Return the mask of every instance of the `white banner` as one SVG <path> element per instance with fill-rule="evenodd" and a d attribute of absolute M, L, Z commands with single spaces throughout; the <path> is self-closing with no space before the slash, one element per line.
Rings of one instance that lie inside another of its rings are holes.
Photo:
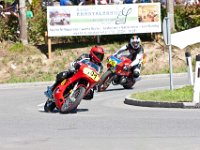
<path fill-rule="evenodd" d="M 161 22 L 160 7 L 160 3 L 142 3 L 140 4 L 133 4 L 111 5 L 97 5 L 75 6 L 48 6 L 47 9 L 48 36 L 77 36 L 102 35 L 123 34 L 142 33 L 146 33 L 161 32 Z"/>
<path fill-rule="evenodd" d="M 180 48 L 181 49 L 183 49 L 188 46 L 196 43 L 200 43 L 200 26 L 198 27 L 192 28 L 187 30 L 171 34 L 171 44 Z"/>

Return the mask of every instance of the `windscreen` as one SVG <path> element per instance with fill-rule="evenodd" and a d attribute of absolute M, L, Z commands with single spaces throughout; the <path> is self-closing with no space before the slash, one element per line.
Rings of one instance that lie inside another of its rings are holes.
<path fill-rule="evenodd" d="M 88 65 L 89 66 L 93 68 L 99 73 L 100 71 L 100 67 L 94 63 L 92 62 L 88 59 L 83 59 L 81 62 Z"/>

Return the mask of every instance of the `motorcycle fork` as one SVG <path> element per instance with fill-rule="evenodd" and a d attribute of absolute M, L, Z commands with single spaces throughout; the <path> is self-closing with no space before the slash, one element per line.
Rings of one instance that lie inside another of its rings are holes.
<path fill-rule="evenodd" d="M 71 94 L 69 95 L 69 99 L 73 102 L 76 100 L 73 96 L 74 93 L 78 85 L 78 81 L 73 88 L 74 89 L 72 89 L 68 92 Z"/>
<path fill-rule="evenodd" d="M 112 72 L 111 76 L 108 81 L 109 84 L 112 82 L 115 76 L 114 72 L 113 74 Z"/>

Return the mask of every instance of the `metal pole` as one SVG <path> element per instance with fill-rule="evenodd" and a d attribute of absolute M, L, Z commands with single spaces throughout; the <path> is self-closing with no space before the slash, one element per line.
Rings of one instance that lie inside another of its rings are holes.
<path fill-rule="evenodd" d="M 170 90 L 173 90 L 173 79 L 172 72 L 173 74 L 172 67 L 172 57 L 171 50 L 172 48 L 171 47 L 173 46 L 169 45 L 169 57 L 170 71 Z"/>
<path fill-rule="evenodd" d="M 174 0 L 168 0 L 166 1 L 167 7 L 167 12 L 169 13 L 168 17 L 169 17 L 171 21 L 170 24 L 171 25 L 170 28 L 171 31 L 175 31 L 174 15 Z"/>
<path fill-rule="evenodd" d="M 169 50 L 169 58 L 170 72 L 170 90 L 173 90 L 173 78 L 172 73 L 173 73 L 172 69 L 173 71 L 172 66 L 172 52 L 171 37 L 171 33 L 170 22 L 169 11 L 167 15 L 168 15 L 168 22 L 167 26 L 168 24 L 167 31 L 167 36 L 168 34 L 167 38 L 168 36 Z"/>
<path fill-rule="evenodd" d="M 97 35 L 97 43 L 100 44 L 100 35 Z"/>
<path fill-rule="evenodd" d="M 100 41 L 100 35 L 97 35 L 97 42 L 99 45 Z M 98 5 L 100 5 L 100 0 L 98 0 L 97 6 Z"/>

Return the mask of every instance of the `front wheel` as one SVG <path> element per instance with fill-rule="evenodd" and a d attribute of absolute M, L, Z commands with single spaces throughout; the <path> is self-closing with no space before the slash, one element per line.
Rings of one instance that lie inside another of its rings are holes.
<path fill-rule="evenodd" d="M 105 91 L 108 87 L 112 81 L 114 76 L 113 75 L 112 71 L 111 70 L 107 70 L 102 76 L 100 81 L 97 87 L 98 89 L 97 88 L 98 92 Z"/>
<path fill-rule="evenodd" d="M 74 92 L 70 98 L 69 96 L 70 94 L 68 93 L 64 94 L 65 101 L 62 106 L 60 112 L 63 113 L 68 113 L 72 111 L 77 108 L 84 96 L 86 91 L 86 88 L 82 86 L 79 86 Z"/>
<path fill-rule="evenodd" d="M 131 89 L 134 85 L 136 82 L 136 81 L 131 78 L 130 77 L 127 81 L 127 83 L 122 86 L 126 89 Z"/>

